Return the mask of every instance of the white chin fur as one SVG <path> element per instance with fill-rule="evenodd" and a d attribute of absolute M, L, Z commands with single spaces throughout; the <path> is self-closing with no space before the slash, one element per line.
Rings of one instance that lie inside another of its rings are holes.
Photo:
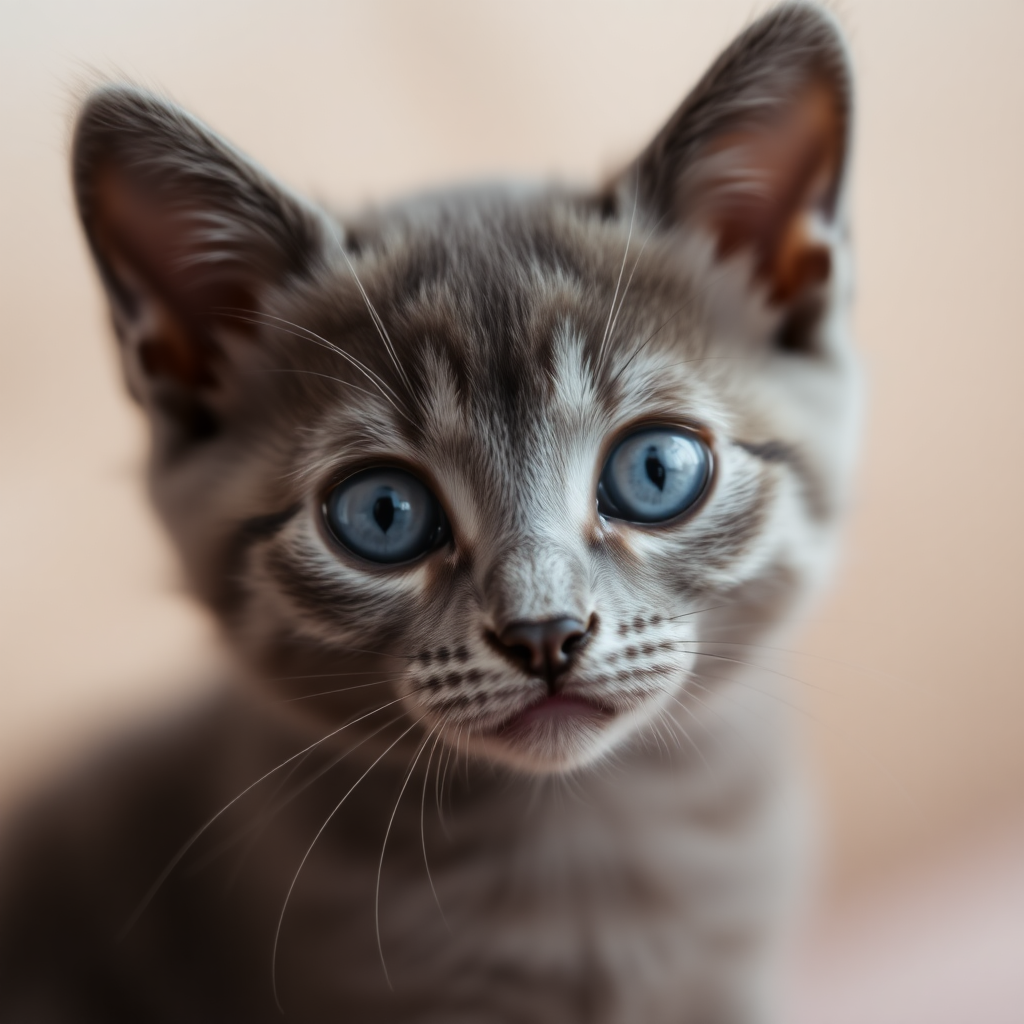
<path fill-rule="evenodd" d="M 549 774 L 568 773 L 596 763 L 627 739 L 645 727 L 651 713 L 649 708 L 632 713 L 624 712 L 609 720 L 568 717 L 557 717 L 532 723 L 527 727 L 503 734 L 477 735 L 470 740 L 470 750 L 487 760 L 509 766 L 532 774 Z M 664 698 L 654 700 L 658 707 L 669 702 L 667 693 Z"/>
<path fill-rule="evenodd" d="M 477 736 L 472 740 L 471 749 L 488 760 L 500 763 L 531 773 L 543 774 L 570 772 L 599 760 L 613 745 L 614 723 L 596 723 L 569 719 L 555 719 L 533 724 L 527 729 L 503 736 Z"/>

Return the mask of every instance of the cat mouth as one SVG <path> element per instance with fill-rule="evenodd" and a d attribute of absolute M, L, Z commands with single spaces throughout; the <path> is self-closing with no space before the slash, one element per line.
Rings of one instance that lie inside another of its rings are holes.
<path fill-rule="evenodd" d="M 573 728 L 584 727 L 601 728 L 617 716 L 615 710 L 606 705 L 575 695 L 562 693 L 546 696 L 516 712 L 493 729 L 492 735 L 504 739 L 526 738 L 537 731 L 548 731 L 562 727 Z"/>

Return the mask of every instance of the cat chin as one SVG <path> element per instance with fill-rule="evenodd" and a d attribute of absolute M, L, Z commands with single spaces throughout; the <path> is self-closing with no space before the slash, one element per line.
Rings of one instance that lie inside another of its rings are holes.
<path fill-rule="evenodd" d="M 498 728 L 474 736 L 471 745 L 475 752 L 485 759 L 534 774 L 552 774 L 567 773 L 594 763 L 607 753 L 629 728 L 620 715 L 608 709 L 573 701 L 549 700 L 528 709 Z"/>
<path fill-rule="evenodd" d="M 477 755 L 486 760 L 530 774 L 540 775 L 565 774 L 590 765 L 599 760 L 613 745 L 606 735 L 580 729 L 571 732 L 563 728 L 546 730 L 545 734 L 512 740 L 494 737 L 477 737 L 470 745 Z"/>

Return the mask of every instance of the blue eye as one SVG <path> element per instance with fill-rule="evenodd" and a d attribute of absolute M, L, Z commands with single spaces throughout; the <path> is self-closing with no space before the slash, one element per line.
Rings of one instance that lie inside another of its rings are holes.
<path fill-rule="evenodd" d="M 387 467 L 366 470 L 348 478 L 331 491 L 325 502 L 325 518 L 332 533 L 343 545 L 364 558 L 380 563 L 399 563 L 414 559 L 440 545 L 447 534 L 447 524 L 439 502 L 423 483 L 409 473 L 399 469 Z"/>
<path fill-rule="evenodd" d="M 710 476 L 711 456 L 708 447 L 696 436 L 686 431 L 664 427 L 644 429 L 624 439 L 611 453 L 602 472 L 598 488 L 598 510 L 602 515 L 638 523 L 656 523 L 672 519 L 693 505 L 703 494 Z"/>

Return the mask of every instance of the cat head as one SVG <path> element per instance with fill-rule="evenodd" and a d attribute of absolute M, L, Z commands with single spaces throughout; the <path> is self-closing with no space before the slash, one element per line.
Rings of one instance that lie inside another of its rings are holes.
<path fill-rule="evenodd" d="M 733 638 L 786 621 L 819 572 L 842 507 L 849 461 L 853 369 L 844 326 L 850 274 L 844 211 L 851 115 L 850 75 L 844 45 L 830 16 L 795 4 L 767 14 L 729 47 L 647 148 L 601 189 L 506 187 L 435 194 L 339 218 L 294 194 L 177 106 L 129 86 L 102 87 L 83 106 L 74 136 L 73 181 L 82 222 L 109 298 L 127 383 L 152 425 L 151 489 L 196 592 L 215 611 L 240 654 L 282 693 L 333 721 L 345 715 L 421 729 L 486 757 L 540 772 L 588 763 L 658 718 L 698 679 L 713 638 Z"/>

